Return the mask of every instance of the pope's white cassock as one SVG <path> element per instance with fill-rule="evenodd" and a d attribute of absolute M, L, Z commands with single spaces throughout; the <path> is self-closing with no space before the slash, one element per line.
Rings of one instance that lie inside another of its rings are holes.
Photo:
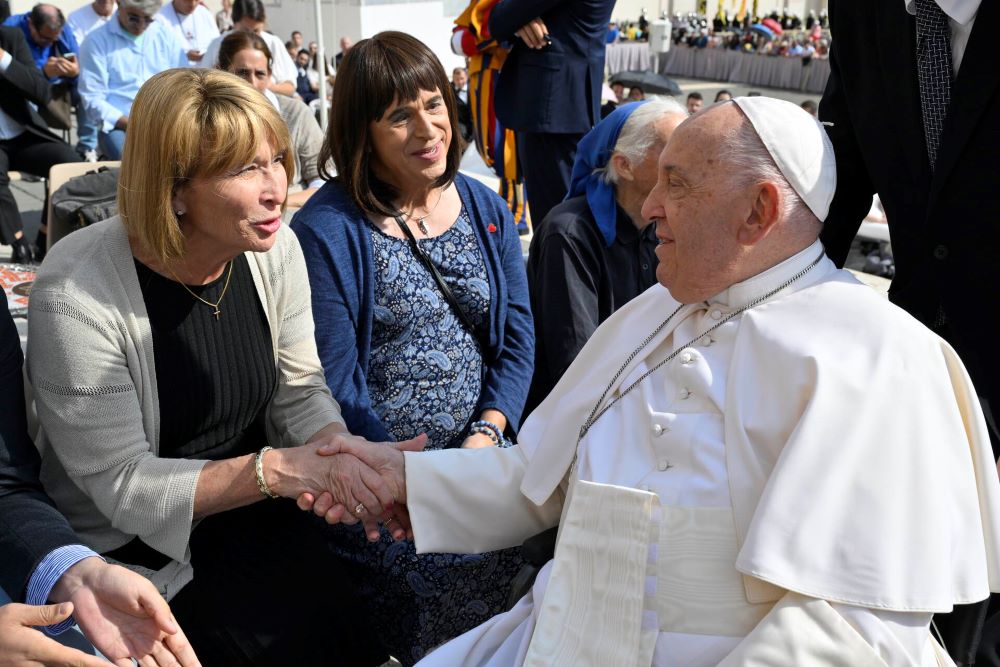
<path fill-rule="evenodd" d="M 677 350 L 677 355 L 615 404 L 577 443 L 582 424 L 626 358 L 680 305 L 658 284 L 626 306 L 600 327 L 552 393 L 523 426 L 517 448 L 406 454 L 407 499 L 419 552 L 483 552 L 517 545 L 541 530 L 560 524 L 556 557 L 542 570 L 531 592 L 513 608 L 429 654 L 420 665 L 475 666 L 798 665 L 952 665 L 927 628 L 931 615 L 1000 591 L 1000 489 L 978 401 L 960 360 L 943 340 L 825 258 L 819 241 L 800 253 L 703 303 L 685 305 L 626 367 L 607 399 Z M 808 269 L 802 277 L 763 303 L 706 332 L 735 311 Z"/>

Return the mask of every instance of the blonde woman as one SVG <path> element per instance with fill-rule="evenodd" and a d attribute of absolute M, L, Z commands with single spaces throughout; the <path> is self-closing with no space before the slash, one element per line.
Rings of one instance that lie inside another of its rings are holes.
<path fill-rule="evenodd" d="M 365 622 L 309 514 L 300 513 L 291 501 L 267 499 L 330 487 L 350 507 L 378 508 L 392 504 L 393 491 L 355 460 L 344 457 L 328 466 L 313 453 L 318 444 L 346 431 L 339 408 L 327 388 L 315 348 L 308 281 L 299 243 L 280 221 L 288 183 L 294 176 L 286 126 L 270 102 L 239 78 L 221 71 L 176 69 L 155 76 L 139 91 L 130 118 L 119 189 L 119 216 L 75 233 L 56 245 L 35 283 L 29 318 L 31 328 L 47 335 L 33 337 L 27 357 L 41 424 L 42 476 L 48 491 L 88 545 L 108 557 L 143 569 L 166 595 L 205 665 L 377 664 L 383 657 L 377 643 L 364 637 Z M 335 482 L 356 475 L 366 480 L 349 487 Z"/>

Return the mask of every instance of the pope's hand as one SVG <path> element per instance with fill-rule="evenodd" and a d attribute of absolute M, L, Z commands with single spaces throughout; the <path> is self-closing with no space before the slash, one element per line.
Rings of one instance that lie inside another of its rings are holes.
<path fill-rule="evenodd" d="M 78 562 L 59 579 L 50 596 L 55 601 L 70 601 L 75 611 L 75 619 L 84 633 L 97 649 L 115 663 L 124 667 L 132 665 L 131 657 L 135 658 L 143 665 L 195 667 L 200 665 L 190 644 L 171 614 L 167 603 L 147 579 L 120 566 L 107 564 L 100 559 L 91 557 Z"/>
<path fill-rule="evenodd" d="M 0 607 L 0 667 L 107 667 L 108 663 L 99 658 L 62 645 L 32 627 L 52 625 L 66 620 L 73 612 L 73 605 L 69 603 L 44 606 L 35 606 L 12 603 Z"/>
<path fill-rule="evenodd" d="M 378 522 L 382 523 L 397 540 L 411 537 L 409 516 L 405 508 L 406 496 L 403 451 L 421 451 L 426 444 L 426 435 L 422 434 L 410 440 L 394 443 L 372 443 L 354 436 L 337 436 L 321 446 L 316 453 L 322 456 L 354 456 L 384 479 L 392 491 L 394 503 L 388 507 L 384 506 L 376 510 L 366 504 L 360 513 L 353 513 L 357 507 L 344 503 L 329 494 L 304 494 L 298 497 L 298 506 L 305 510 L 311 510 L 319 516 L 323 516 L 327 522 L 353 524 L 359 520 L 363 523 L 369 539 L 373 541 L 379 538 Z"/>

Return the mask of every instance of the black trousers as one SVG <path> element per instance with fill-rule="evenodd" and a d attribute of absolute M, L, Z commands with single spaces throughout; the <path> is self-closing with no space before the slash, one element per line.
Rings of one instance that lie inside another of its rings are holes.
<path fill-rule="evenodd" d="M 72 147 L 53 136 L 27 130 L 13 139 L 0 140 L 0 240 L 5 244 L 12 244 L 17 233 L 23 231 L 23 223 L 15 200 L 9 186 L 8 172 L 12 170 L 21 171 L 47 178 L 51 167 L 56 164 L 71 162 L 79 162 L 81 158 Z"/>
<path fill-rule="evenodd" d="M 554 134 L 522 132 L 516 131 L 518 158 L 525 181 L 526 194 L 533 226 L 537 230 L 550 210 L 564 199 L 569 189 L 573 163 L 575 157 L 577 144 L 584 135 L 579 133 Z"/>
<path fill-rule="evenodd" d="M 300 511 L 291 500 L 263 501 L 206 518 L 193 531 L 190 544 L 195 576 L 171 601 L 172 610 L 205 667 L 275 666 L 302 665 L 361 667 L 383 664 L 388 656 L 374 635 L 360 604 L 355 602 L 353 587 L 327 545 L 325 522 L 311 514 Z"/>

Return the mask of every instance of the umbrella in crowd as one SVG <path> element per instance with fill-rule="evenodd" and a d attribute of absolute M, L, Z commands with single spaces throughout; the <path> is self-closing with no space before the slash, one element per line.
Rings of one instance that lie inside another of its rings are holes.
<path fill-rule="evenodd" d="M 678 84 L 669 78 L 651 71 L 628 71 L 617 73 L 610 78 L 610 84 L 620 83 L 627 87 L 638 87 L 648 94 L 664 94 L 676 96 L 681 94 L 681 90 Z"/>
<path fill-rule="evenodd" d="M 769 29 L 776 35 L 780 35 L 783 33 L 783 29 L 778 21 L 772 18 L 768 17 L 761 21 L 761 25 Z"/>
<path fill-rule="evenodd" d="M 765 37 L 769 39 L 774 39 L 775 33 L 769 28 L 762 24 L 758 23 L 754 24 L 750 27 L 750 32 L 756 33 Z"/>

